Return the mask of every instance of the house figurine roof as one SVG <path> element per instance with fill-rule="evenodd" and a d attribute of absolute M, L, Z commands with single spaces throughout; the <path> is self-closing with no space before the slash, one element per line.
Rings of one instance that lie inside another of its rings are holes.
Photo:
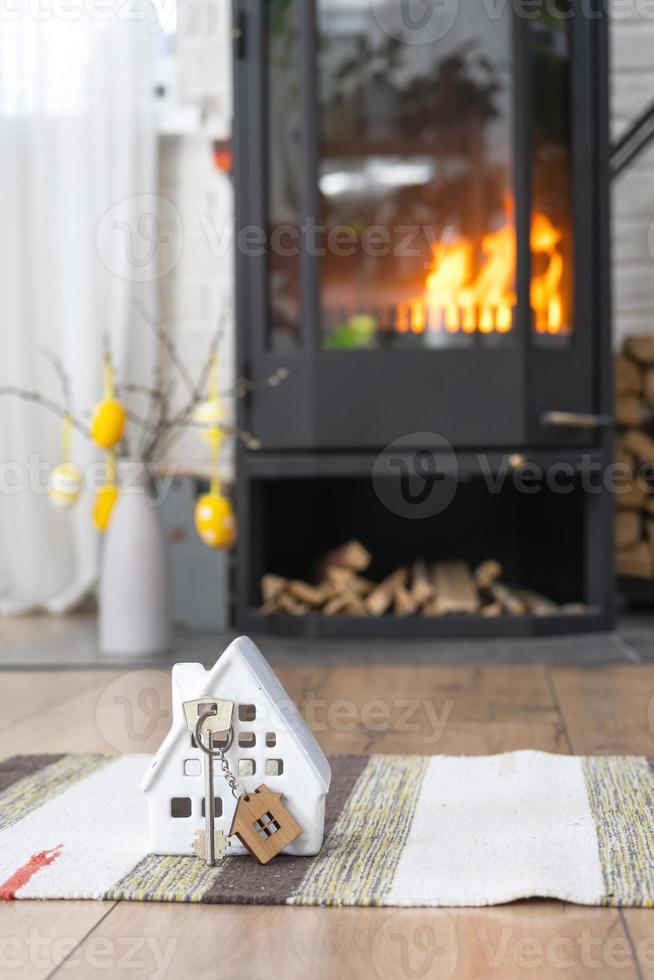
<path fill-rule="evenodd" d="M 327 793 L 331 780 L 331 771 L 328 761 L 306 723 L 267 662 L 252 640 L 247 637 L 240 637 L 233 641 L 209 671 L 200 664 L 175 664 L 172 673 L 173 699 L 173 723 L 142 783 L 142 789 L 147 792 L 155 785 L 173 747 L 179 739 L 189 737 L 181 707 L 185 700 L 220 694 L 230 696 L 235 692 L 225 691 L 225 676 L 232 664 L 245 668 L 247 686 L 240 696 L 265 703 L 279 716 L 285 731 L 296 743 L 316 777 L 323 791 Z"/>

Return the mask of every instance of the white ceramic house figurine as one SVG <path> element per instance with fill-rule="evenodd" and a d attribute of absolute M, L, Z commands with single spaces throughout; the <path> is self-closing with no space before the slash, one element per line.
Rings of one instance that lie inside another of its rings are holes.
<path fill-rule="evenodd" d="M 262 783 L 274 792 L 284 794 L 284 804 L 302 828 L 302 834 L 282 852 L 297 855 L 312 855 L 318 853 L 323 841 L 325 800 L 331 779 L 329 763 L 300 714 L 261 653 L 249 638 L 241 637 L 232 642 L 209 672 L 200 664 L 175 664 L 172 673 L 172 726 L 144 779 L 142 787 L 148 798 L 151 847 L 154 853 L 170 855 L 192 855 L 195 833 L 204 828 L 203 754 L 185 724 L 183 702 L 208 697 L 232 700 L 234 704 L 232 745 L 225 753 L 230 768 L 246 791 L 251 794 Z M 236 802 L 217 762 L 214 769 L 215 827 L 227 836 L 230 830 Z M 229 855 L 248 853 L 234 836 L 229 851 Z"/>

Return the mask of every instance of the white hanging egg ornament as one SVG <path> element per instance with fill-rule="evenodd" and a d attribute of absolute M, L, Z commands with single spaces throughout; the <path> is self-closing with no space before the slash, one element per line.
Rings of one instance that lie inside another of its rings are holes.
<path fill-rule="evenodd" d="M 68 462 L 57 465 L 51 475 L 48 492 L 51 503 L 57 510 L 65 510 L 71 507 L 79 498 L 82 487 L 82 473 L 78 466 L 73 463 Z"/>
<path fill-rule="evenodd" d="M 226 410 L 218 398 L 211 398 L 201 403 L 195 408 L 193 415 L 193 419 L 198 431 L 199 438 L 206 442 L 210 443 L 222 440 L 222 433 L 219 427 L 226 415 Z"/>
<path fill-rule="evenodd" d="M 231 502 L 228 498 L 216 493 L 208 493 L 198 498 L 194 511 L 194 519 L 197 532 L 202 541 L 209 547 L 216 548 L 231 548 L 236 538 L 236 521 Z"/>

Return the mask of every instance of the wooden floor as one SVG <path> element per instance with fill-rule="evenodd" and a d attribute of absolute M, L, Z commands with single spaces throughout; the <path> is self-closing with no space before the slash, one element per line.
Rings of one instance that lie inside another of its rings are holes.
<path fill-rule="evenodd" d="M 306 909 L 87 902 L 13 902 L 0 906 L 0 977 L 99 977 L 262 978 L 380 978 L 392 980 L 419 978 L 541 977 L 654 978 L 654 915 L 642 910 L 587 909 L 543 900 L 475 910 Z M 278 671 L 291 696 L 300 703 L 324 749 L 329 752 L 383 752 L 484 754 L 531 747 L 561 753 L 630 753 L 654 756 L 654 665 L 622 665 L 587 668 L 527 666 L 451 667 L 356 666 L 283 668 Z M 0 673 L 0 755 L 49 751 L 154 751 L 170 724 L 169 676 L 167 670 L 15 672 Z M 389 727 L 377 732 L 380 715 L 367 707 L 372 701 L 384 703 Z M 408 718 L 407 701 L 419 706 Z"/>

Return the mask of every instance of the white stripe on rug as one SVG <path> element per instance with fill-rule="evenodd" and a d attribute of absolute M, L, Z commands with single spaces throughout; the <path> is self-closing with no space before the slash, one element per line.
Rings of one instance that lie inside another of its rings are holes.
<path fill-rule="evenodd" d="M 112 762 L 72 786 L 62 794 L 34 810 L 17 823 L 0 832 L 0 883 L 8 880 L 38 852 L 54 852 L 62 844 L 61 850 L 51 863 L 41 868 L 19 891 L 19 898 L 99 898 L 149 853 L 147 801 L 140 788 L 142 778 L 151 761 L 151 755 L 128 755 Z"/>
<path fill-rule="evenodd" d="M 475 906 L 505 902 L 535 896 L 550 897 L 582 904 L 599 904 L 604 892 L 597 837 L 580 759 L 531 751 L 523 751 L 499 756 L 470 758 L 432 757 L 422 785 L 412 825 L 390 892 L 384 896 L 384 904 L 403 906 Z"/>

